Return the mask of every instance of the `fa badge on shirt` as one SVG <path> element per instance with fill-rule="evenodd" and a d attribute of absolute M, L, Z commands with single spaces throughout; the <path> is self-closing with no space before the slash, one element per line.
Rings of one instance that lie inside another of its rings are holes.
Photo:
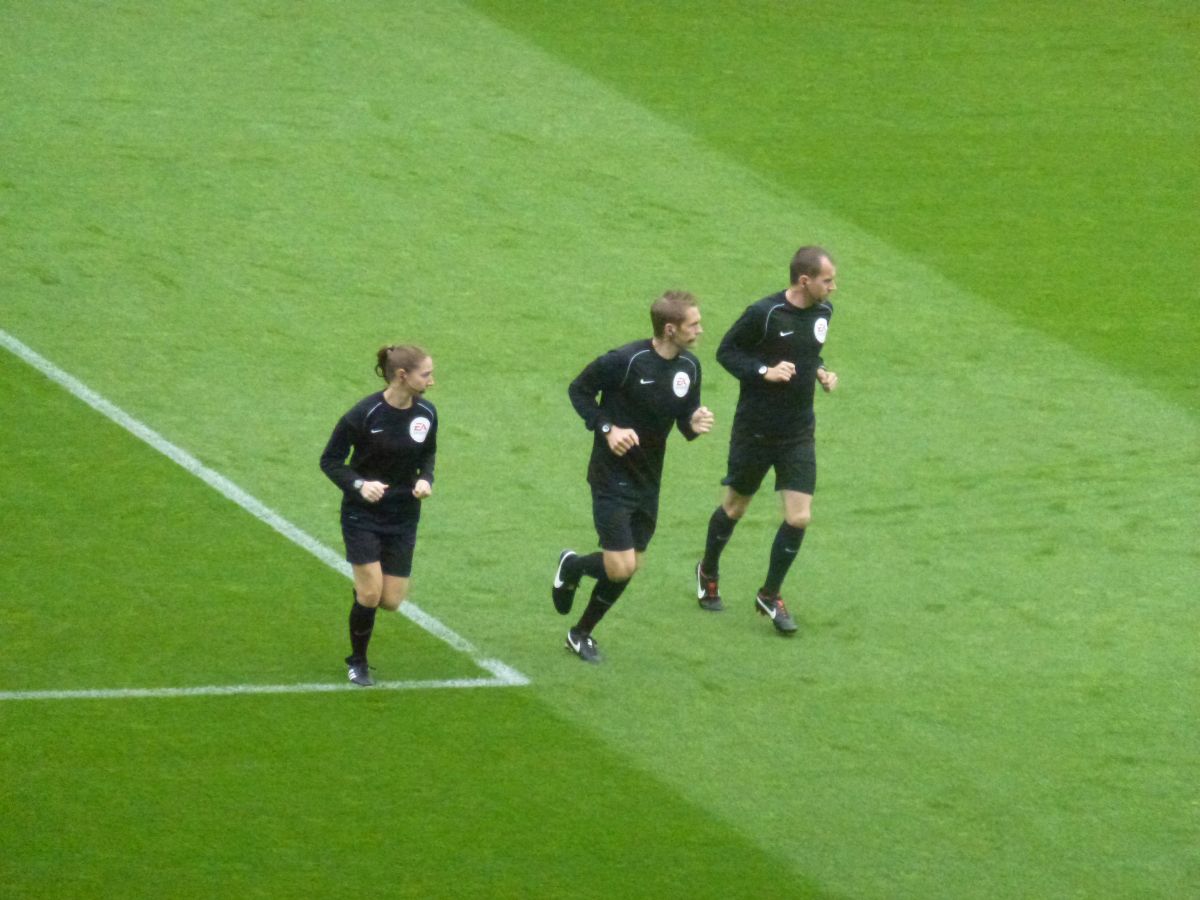
<path fill-rule="evenodd" d="M 423 416 L 420 416 L 413 419 L 409 427 L 409 434 L 411 439 L 418 443 L 424 443 L 428 435 L 431 423 L 429 419 Z"/>

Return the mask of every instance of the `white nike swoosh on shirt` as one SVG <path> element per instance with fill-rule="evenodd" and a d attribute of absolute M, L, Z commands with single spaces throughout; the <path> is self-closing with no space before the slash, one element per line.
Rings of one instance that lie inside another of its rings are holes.
<path fill-rule="evenodd" d="M 794 334 L 794 329 L 793 331 L 781 332 L 780 331 L 779 336 L 784 337 Z"/>
<path fill-rule="evenodd" d="M 371 429 L 370 433 L 374 434 L 381 433 L 384 429 L 380 428 L 382 429 Z"/>
<path fill-rule="evenodd" d="M 644 385 L 654 383 L 654 379 L 640 379 L 640 383 Z"/>

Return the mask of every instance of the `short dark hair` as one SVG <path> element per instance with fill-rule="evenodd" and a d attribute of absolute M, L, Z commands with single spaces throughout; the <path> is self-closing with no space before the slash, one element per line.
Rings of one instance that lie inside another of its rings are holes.
<path fill-rule="evenodd" d="M 680 325 L 684 321 L 688 309 L 697 306 L 697 301 L 695 296 L 689 292 L 677 290 L 672 290 L 664 293 L 652 304 L 650 312 L 654 336 L 659 338 L 663 337 L 666 324 Z"/>
<path fill-rule="evenodd" d="M 790 270 L 790 284 L 796 284 L 800 276 L 805 275 L 811 278 L 816 276 L 821 272 L 822 259 L 829 259 L 832 263 L 832 258 L 826 250 L 819 246 L 811 245 L 798 248 L 791 261 Z"/>
<path fill-rule="evenodd" d="M 429 358 L 429 354 L 421 347 L 414 345 L 390 345 L 377 350 L 377 363 L 375 369 L 376 373 L 390 384 L 394 375 L 397 370 L 410 371 Z"/>

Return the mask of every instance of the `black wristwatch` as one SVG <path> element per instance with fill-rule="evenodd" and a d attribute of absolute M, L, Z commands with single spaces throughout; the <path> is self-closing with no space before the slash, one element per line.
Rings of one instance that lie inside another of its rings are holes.
<path fill-rule="evenodd" d="M 365 482 L 364 479 L 359 478 L 354 480 L 353 485 L 353 489 L 360 492 Z"/>
<path fill-rule="evenodd" d="M 767 373 L 768 369 L 767 365 L 761 365 L 758 369 L 758 375 L 763 376 Z"/>
<path fill-rule="evenodd" d="M 611 432 L 612 428 L 612 424 L 606 422 L 600 426 L 601 433 L 606 435 Z"/>

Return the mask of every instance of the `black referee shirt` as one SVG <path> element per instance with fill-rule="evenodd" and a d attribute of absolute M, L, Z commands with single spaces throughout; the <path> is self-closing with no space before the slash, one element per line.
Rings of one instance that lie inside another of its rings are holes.
<path fill-rule="evenodd" d="M 320 458 L 321 469 L 343 492 L 342 517 L 349 512 L 375 526 L 384 527 L 412 515 L 415 501 L 412 491 L 418 478 L 433 483 L 436 452 L 438 419 L 435 407 L 426 399 L 415 399 L 409 409 L 397 409 L 386 402 L 382 392 L 377 392 L 358 402 L 338 421 Z M 379 503 L 368 503 L 353 486 L 354 480 L 358 479 L 385 482 L 389 487 Z"/>
<path fill-rule="evenodd" d="M 572 404 L 594 436 L 587 481 L 593 486 L 619 492 L 631 490 L 656 492 L 660 484 L 666 443 L 673 423 L 689 441 L 697 437 L 690 424 L 690 417 L 700 405 L 701 372 L 699 360 L 687 350 L 669 361 L 658 355 L 647 338 L 607 352 L 590 363 L 570 385 L 568 391 Z M 641 443 L 621 457 L 613 454 L 600 427 L 606 423 L 635 430 Z"/>
<path fill-rule="evenodd" d="M 723 337 L 716 354 L 718 362 L 740 381 L 740 392 L 733 425 L 733 434 L 771 439 L 811 439 L 815 421 L 813 406 L 816 372 L 823 364 L 821 354 L 833 309 L 827 301 L 802 310 L 787 302 L 783 291 L 764 298 L 749 306 Z M 773 383 L 766 381 L 761 373 L 763 367 L 772 367 L 783 361 L 791 361 L 797 371 L 789 382 Z"/>

